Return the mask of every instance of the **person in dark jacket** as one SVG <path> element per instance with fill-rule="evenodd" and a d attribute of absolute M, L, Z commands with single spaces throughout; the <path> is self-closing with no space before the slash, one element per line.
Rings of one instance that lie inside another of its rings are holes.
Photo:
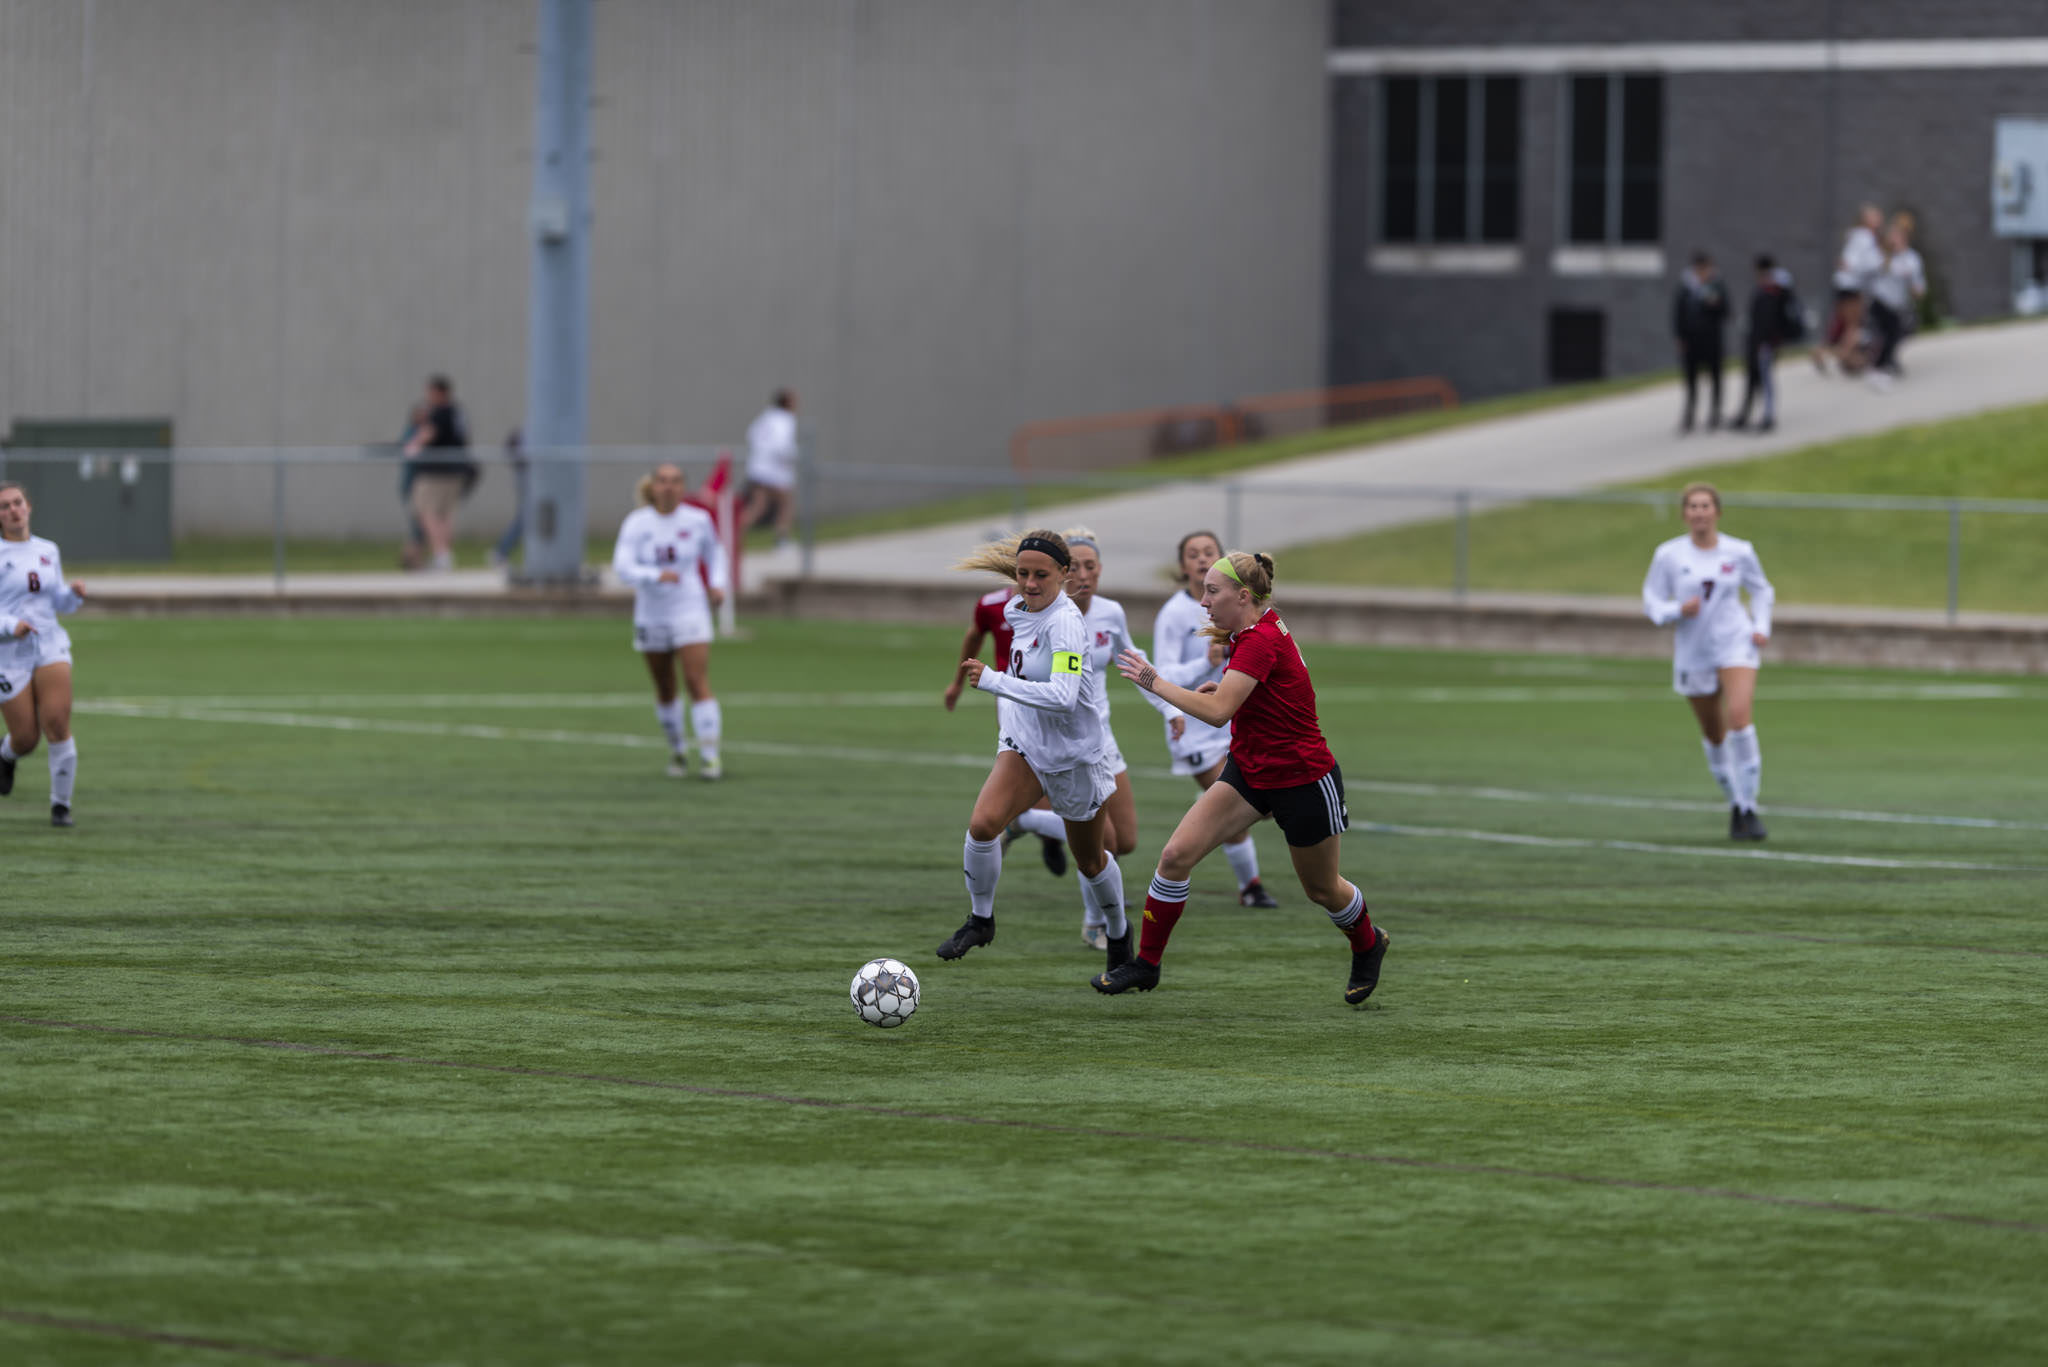
<path fill-rule="evenodd" d="M 1775 428 L 1775 398 L 1774 365 L 1777 352 L 1783 345 L 1798 340 L 1805 328 L 1789 271 L 1779 268 L 1771 256 L 1763 253 L 1755 259 L 1755 282 L 1749 303 L 1746 342 L 1746 385 L 1740 408 L 1730 425 L 1733 430 L 1747 430 L 1752 403 L 1761 396 L 1760 418 L 1754 430 L 1765 434 Z"/>
<path fill-rule="evenodd" d="M 1704 373 L 1708 381 L 1710 394 L 1706 425 L 1710 430 L 1720 425 L 1724 327 L 1729 310 L 1726 290 L 1707 252 L 1694 252 L 1691 265 L 1682 276 L 1673 304 L 1673 330 L 1685 379 L 1685 405 L 1680 427 L 1681 434 L 1693 429 L 1699 378 Z"/>

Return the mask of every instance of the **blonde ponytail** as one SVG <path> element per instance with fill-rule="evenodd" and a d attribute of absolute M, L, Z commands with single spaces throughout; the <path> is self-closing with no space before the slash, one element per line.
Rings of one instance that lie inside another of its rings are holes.
<path fill-rule="evenodd" d="M 955 564 L 954 569 L 962 571 L 991 573 L 1012 581 L 1017 575 L 1019 549 L 1022 542 L 1029 538 L 1058 545 L 1062 555 L 1071 558 L 1065 539 L 1057 532 L 1044 528 L 1011 535 L 982 545 Z"/>
<path fill-rule="evenodd" d="M 651 472 L 642 476 L 635 486 L 636 506 L 653 506 L 654 501 L 653 494 L 654 478 Z"/>

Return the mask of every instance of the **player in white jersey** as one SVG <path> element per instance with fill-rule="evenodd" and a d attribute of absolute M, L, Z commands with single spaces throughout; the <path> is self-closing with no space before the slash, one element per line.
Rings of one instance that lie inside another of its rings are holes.
<path fill-rule="evenodd" d="M 713 613 L 731 589 L 729 567 L 710 514 L 683 501 L 687 489 L 678 466 L 664 463 L 640 482 L 640 505 L 622 521 L 611 566 L 619 581 L 634 588 L 634 645 L 645 658 L 656 692 L 655 714 L 673 753 L 668 773 L 678 778 L 688 774 L 688 749 L 677 685 L 677 662 L 690 697 L 690 729 L 695 733 L 702 779 L 715 780 L 722 776 L 720 749 L 723 714 L 707 680 Z"/>
<path fill-rule="evenodd" d="M 1220 541 L 1212 531 L 1195 531 L 1182 538 L 1175 554 L 1183 588 L 1167 600 L 1156 617 L 1153 638 L 1153 664 L 1158 675 L 1177 685 L 1197 692 L 1204 684 L 1220 683 L 1225 671 L 1225 649 L 1206 634 L 1211 620 L 1199 597 L 1207 570 L 1223 555 Z M 1168 721 L 1167 741 L 1174 774 L 1192 776 L 1200 789 L 1206 791 L 1222 774 L 1230 741 L 1230 727 L 1213 727 L 1188 717 L 1179 727 Z M 1279 904 L 1262 886 L 1256 849 L 1249 830 L 1221 846 L 1239 885 L 1240 905 L 1271 909 Z"/>
<path fill-rule="evenodd" d="M 1750 543 L 1718 531 L 1721 502 L 1714 485 L 1694 482 L 1682 493 L 1682 509 L 1689 533 L 1663 543 L 1656 550 L 1642 590 L 1646 614 L 1659 626 L 1675 623 L 1674 687 L 1691 705 L 1703 735 L 1703 746 L 1710 771 L 1731 804 L 1730 839 L 1760 841 L 1768 835 L 1756 811 L 1761 769 L 1760 744 L 1751 718 L 1761 649 L 1769 641 L 1774 592 Z M 1748 608 L 1742 603 L 1741 590 L 1749 592 Z"/>
<path fill-rule="evenodd" d="M 1133 937 L 1125 911 L 1120 867 L 1106 846 L 1106 804 L 1115 793 L 1114 745 L 1103 719 L 1104 677 L 1092 668 L 1086 620 L 1062 588 L 1073 557 L 1060 534 L 1046 530 L 983 546 L 958 568 L 1007 574 L 1018 590 L 1004 611 L 1013 640 L 1007 670 L 990 669 L 979 658 L 962 662 L 970 685 L 1001 700 L 997 757 L 975 803 L 964 844 L 963 871 L 970 900 L 970 917 L 937 951 L 941 959 L 954 960 L 994 939 L 993 899 L 1002 864 L 1001 838 L 1009 823 L 1045 796 L 1063 822 L 1067 841 L 1081 875 L 1084 910 L 1099 916 L 1107 927 L 1107 956 L 1112 968 L 1130 959 Z"/>
<path fill-rule="evenodd" d="M 1102 571 L 1097 537 L 1087 528 L 1071 528 L 1063 534 L 1073 561 L 1066 579 L 1066 591 L 1082 615 L 1087 628 L 1091 670 L 1106 681 L 1112 677 L 1113 661 L 1125 650 L 1136 650 L 1122 604 L 1096 593 Z M 1105 687 L 1100 698 L 1100 713 L 1108 739 L 1116 789 L 1106 803 L 1106 846 L 1116 856 L 1130 855 L 1137 847 L 1137 815 L 1127 765 L 1111 729 L 1109 688 Z M 1062 819 L 1043 801 L 1024 813 L 1006 830 L 1004 848 L 1026 832 L 1048 839 L 1065 839 Z M 1107 929 L 1091 909 L 1084 912 L 1082 940 L 1095 949 L 1107 949 Z M 1179 709 L 1147 692 L 1142 696 L 1172 724 L 1184 718 Z"/>
<path fill-rule="evenodd" d="M 74 612 L 86 598 L 83 583 L 64 581 L 60 552 L 55 543 L 30 533 L 31 504 L 19 483 L 0 482 L 0 714 L 7 734 L 0 738 L 0 797 L 12 793 L 17 762 L 48 737 L 51 825 L 70 828 L 77 762 L 76 742 L 71 733 L 72 686 L 70 637 L 58 621 L 58 614 Z"/>

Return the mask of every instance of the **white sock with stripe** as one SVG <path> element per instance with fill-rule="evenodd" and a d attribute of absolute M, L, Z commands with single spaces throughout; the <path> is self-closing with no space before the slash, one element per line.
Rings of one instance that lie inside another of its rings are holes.
<path fill-rule="evenodd" d="M 1020 827 L 1029 834 L 1062 841 L 1066 839 L 1065 821 L 1050 809 L 1034 807 L 1023 812 L 1017 819 Z"/>
<path fill-rule="evenodd" d="M 76 772 L 77 745 L 74 737 L 63 741 L 53 742 L 48 746 L 48 759 L 51 787 L 50 803 L 68 807 L 72 801 Z"/>
<path fill-rule="evenodd" d="M 969 833 L 965 839 L 963 853 L 963 871 L 973 917 L 992 918 L 995 889 L 1001 873 L 1002 859 L 1000 840 L 978 841 Z"/>
<path fill-rule="evenodd" d="M 1708 767 L 1713 778 L 1731 803 L 1736 802 L 1736 792 L 1728 770 L 1726 746 L 1708 740 L 1702 736 L 1702 745 Z"/>
<path fill-rule="evenodd" d="M 1113 855 L 1108 855 L 1103 870 L 1093 878 L 1082 878 L 1084 903 L 1089 913 L 1097 918 L 1097 923 L 1103 924 L 1110 939 L 1120 939 L 1128 932 L 1129 926 L 1124 904 L 1124 891 L 1121 871 Z"/>
<path fill-rule="evenodd" d="M 1223 844 L 1223 850 L 1241 891 L 1260 878 L 1259 860 L 1252 837 L 1248 834 L 1240 840 Z"/>
<path fill-rule="evenodd" d="M 719 744 L 722 728 L 722 711 L 716 698 L 692 703 L 690 709 L 690 721 L 701 755 L 708 761 L 716 761 L 719 756 Z"/>
<path fill-rule="evenodd" d="M 665 703 L 657 702 L 654 709 L 655 715 L 673 753 L 682 753 L 686 747 L 681 699 L 676 699 Z"/>
<path fill-rule="evenodd" d="M 0 761 L 12 762 L 20 758 L 13 746 L 10 734 L 0 734 Z"/>
<path fill-rule="evenodd" d="M 1731 783 L 1734 789 L 1736 804 L 1746 810 L 1754 810 L 1760 790 L 1761 760 L 1760 743 L 1753 724 L 1729 733 L 1725 746 L 1728 756 Z"/>
<path fill-rule="evenodd" d="M 1365 901 L 1362 889 L 1354 885 L 1354 896 L 1343 910 L 1328 913 L 1334 924 L 1341 930 L 1347 931 L 1356 926 L 1365 909 Z"/>
<path fill-rule="evenodd" d="M 1184 903 L 1191 893 L 1191 880 L 1173 881 L 1156 872 L 1148 888 L 1148 896 L 1159 901 L 1171 903 Z"/>

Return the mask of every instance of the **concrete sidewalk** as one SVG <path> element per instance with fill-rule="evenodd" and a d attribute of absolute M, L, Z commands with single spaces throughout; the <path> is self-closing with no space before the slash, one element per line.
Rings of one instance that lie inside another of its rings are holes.
<path fill-rule="evenodd" d="M 1903 353 L 1909 376 L 1884 394 L 1857 380 L 1821 377 L 1804 358 L 1778 367 L 1779 427 L 1769 435 L 1675 431 L 1682 400 L 1676 384 L 1247 471 L 1234 523 L 1238 544 L 1268 550 L 1448 516 L 1448 501 L 1402 496 L 1396 491 L 1417 486 L 1567 492 L 1654 477 L 1703 464 L 1744 460 L 1821 442 L 2048 400 L 2048 322 L 1960 330 L 1911 339 Z M 1032 510 L 1032 523 L 1060 528 L 1086 524 L 1101 535 L 1109 588 L 1152 579 L 1184 532 L 1205 526 L 1228 536 L 1233 520 L 1220 483 L 1182 483 Z M 940 574 L 993 528 L 985 520 L 818 545 L 813 572 L 830 578 Z M 749 555 L 744 571 L 750 587 L 799 573 L 799 550 Z M 1741 376 L 1728 376 L 1723 409 L 1731 414 L 1741 395 Z"/>

